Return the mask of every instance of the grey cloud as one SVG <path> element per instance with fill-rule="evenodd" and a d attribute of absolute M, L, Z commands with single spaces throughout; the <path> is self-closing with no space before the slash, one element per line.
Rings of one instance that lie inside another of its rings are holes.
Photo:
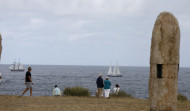
<path fill-rule="evenodd" d="M 16 58 L 23 57 L 23 62 L 29 64 L 68 64 L 73 65 L 77 64 L 88 65 L 109 65 L 111 60 L 117 60 L 123 65 L 127 64 L 132 65 L 141 65 L 148 66 L 149 64 L 150 43 L 152 30 L 156 18 L 161 11 L 170 11 L 178 18 L 181 30 L 181 62 L 182 66 L 189 66 L 187 60 L 190 55 L 188 47 L 190 40 L 188 37 L 189 33 L 190 20 L 189 19 L 190 15 L 188 11 L 190 2 L 186 0 L 181 1 L 177 0 L 161 0 L 157 1 L 147 0 L 55 0 L 57 1 L 51 0 L 0 0 L 0 10 L 1 14 L 0 19 L 0 33 L 2 34 L 4 49 L 2 55 L 2 63 L 11 63 Z M 14 49 L 23 49 L 16 52 Z M 49 51 L 54 52 L 53 54 L 49 54 Z M 104 63 L 99 62 L 104 60 Z M 71 57 L 73 61 L 70 61 Z"/>

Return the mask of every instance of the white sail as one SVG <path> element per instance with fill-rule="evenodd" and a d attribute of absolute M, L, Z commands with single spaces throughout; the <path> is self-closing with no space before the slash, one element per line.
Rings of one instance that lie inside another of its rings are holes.
<path fill-rule="evenodd" d="M 22 69 L 24 69 L 23 64 L 20 64 L 18 69 L 24 70 Z"/>
<path fill-rule="evenodd" d="M 12 65 L 8 68 L 11 70 L 15 69 L 14 68 L 14 65 Z"/>
<path fill-rule="evenodd" d="M 119 68 L 117 64 L 116 68 L 117 66 L 117 71 L 116 75 L 120 75 L 121 74 Z"/>
<path fill-rule="evenodd" d="M 115 64 L 113 71 L 113 76 L 117 75 L 117 68 Z"/>
<path fill-rule="evenodd" d="M 14 65 L 14 70 L 18 70 L 18 64 L 16 62 Z"/>
<path fill-rule="evenodd" d="M 112 70 L 112 66 L 110 65 L 108 73 L 108 75 L 112 75 L 113 74 Z"/>

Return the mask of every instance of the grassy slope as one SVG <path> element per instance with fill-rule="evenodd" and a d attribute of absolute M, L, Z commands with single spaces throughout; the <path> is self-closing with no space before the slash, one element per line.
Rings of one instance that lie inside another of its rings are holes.
<path fill-rule="evenodd" d="M 0 96 L 0 111 L 107 111 L 105 110 L 114 111 L 149 111 L 149 105 L 148 100 L 137 99 L 129 98 L 112 98 L 108 99 L 102 98 L 99 99 L 94 97 L 88 97 L 90 98 L 84 97 L 29 97 L 9 96 Z M 178 111 L 190 111 L 190 101 L 186 101 L 188 102 L 179 102 L 178 107 Z"/>

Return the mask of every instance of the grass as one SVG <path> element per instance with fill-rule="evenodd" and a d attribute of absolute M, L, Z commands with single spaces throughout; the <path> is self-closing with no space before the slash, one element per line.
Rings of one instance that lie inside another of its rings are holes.
<path fill-rule="evenodd" d="M 182 102 L 185 101 L 189 100 L 187 98 L 187 97 L 182 94 L 178 94 L 178 100 Z"/>
<path fill-rule="evenodd" d="M 150 111 L 150 108 L 148 100 L 134 98 L 122 97 L 114 97 L 109 99 L 92 97 L 79 97 L 67 96 L 47 97 L 32 97 L 22 96 L 24 97 L 16 96 L 0 95 L 0 111 L 109 111 Z M 190 101 L 183 101 L 185 102 L 178 101 L 178 111 L 190 111 Z"/>
<path fill-rule="evenodd" d="M 132 97 L 132 95 L 125 92 L 126 91 L 120 90 L 118 94 L 111 93 L 110 96 L 111 97 Z"/>
<path fill-rule="evenodd" d="M 86 88 L 80 87 L 76 87 L 70 88 L 72 87 L 66 87 L 63 92 L 63 95 L 70 96 L 77 96 L 82 97 L 80 96 L 86 97 L 84 96 L 89 97 L 90 95 L 90 93 L 88 89 Z"/>

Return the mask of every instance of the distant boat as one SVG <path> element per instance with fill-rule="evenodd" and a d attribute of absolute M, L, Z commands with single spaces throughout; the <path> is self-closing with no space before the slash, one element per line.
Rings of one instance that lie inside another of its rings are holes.
<path fill-rule="evenodd" d="M 9 67 L 10 71 L 24 71 L 24 69 L 23 64 L 21 64 L 19 60 L 18 64 L 16 61 Z"/>
<path fill-rule="evenodd" d="M 108 74 L 107 75 L 111 77 L 122 77 L 122 73 L 121 75 L 117 62 L 114 67 L 113 72 L 112 71 L 112 65 L 110 65 L 108 72 Z"/>

